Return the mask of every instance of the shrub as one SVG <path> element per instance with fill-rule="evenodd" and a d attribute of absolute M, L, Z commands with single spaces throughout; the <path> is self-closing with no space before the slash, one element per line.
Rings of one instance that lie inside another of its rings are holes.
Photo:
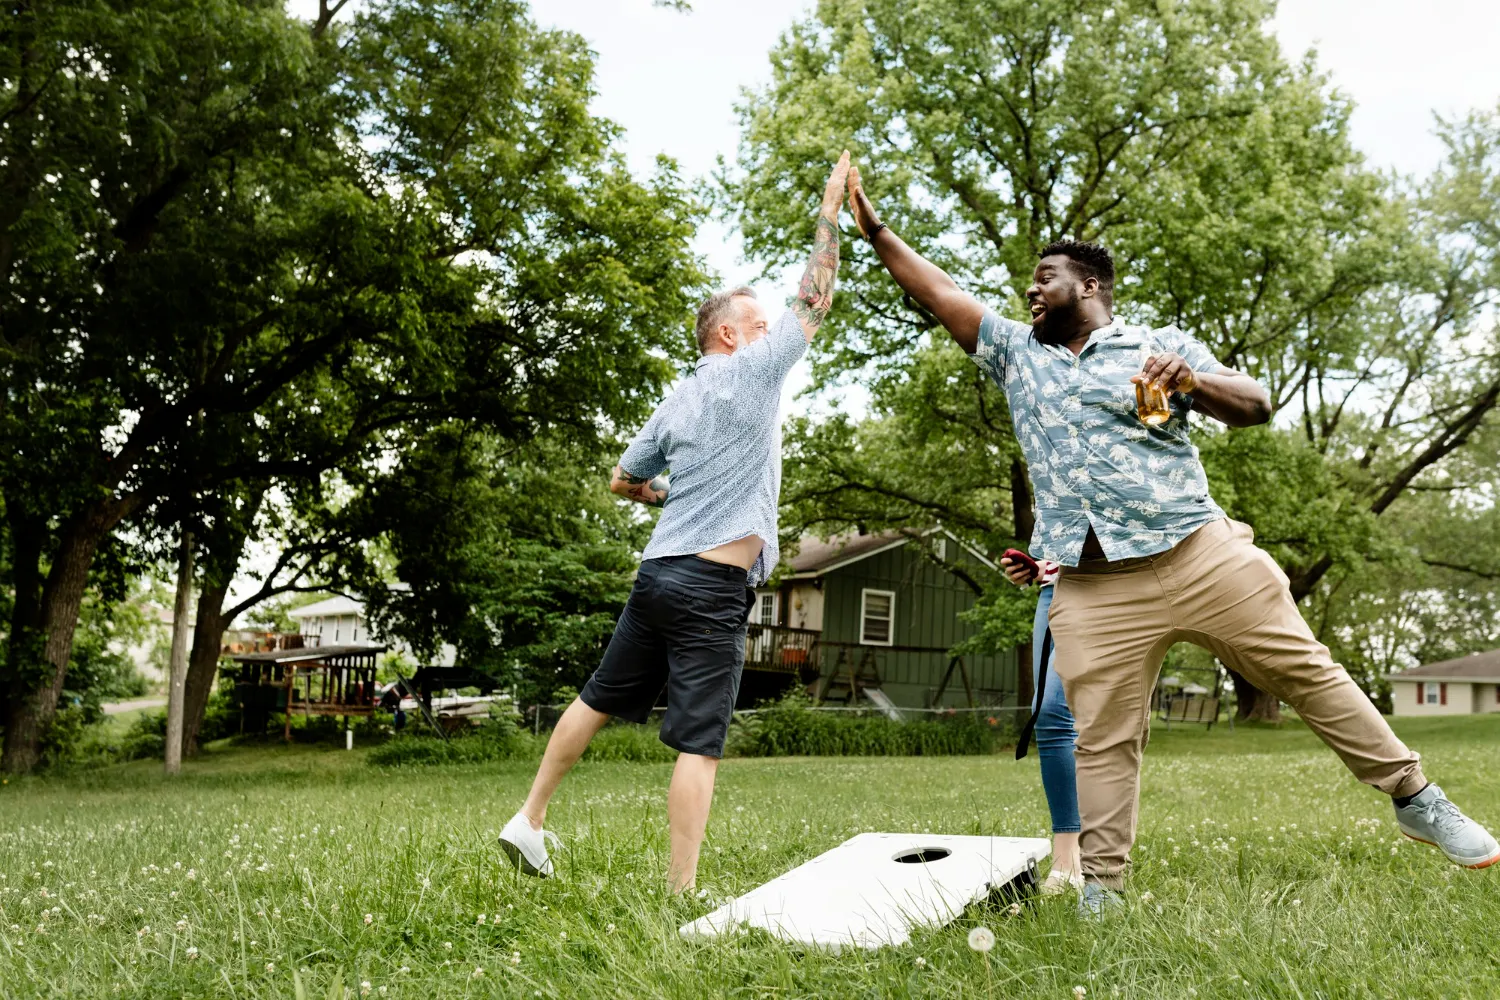
<path fill-rule="evenodd" d="M 534 758 L 540 755 L 541 742 L 519 728 L 512 713 L 502 713 L 483 726 L 456 734 L 446 741 L 434 734 L 422 733 L 402 733 L 372 750 L 366 759 L 371 765 L 383 767 L 418 766 Z"/>
<path fill-rule="evenodd" d="M 641 762 L 645 763 L 674 762 L 679 752 L 661 743 L 656 725 L 638 725 L 623 723 L 607 726 L 594 737 L 584 756 L 584 760 Z"/>
<path fill-rule="evenodd" d="M 871 755 L 876 756 L 991 754 L 1009 735 L 1008 718 L 1003 726 L 1000 719 L 969 713 L 899 722 L 878 714 L 814 711 L 806 698 L 795 693 L 779 701 L 767 703 L 731 731 L 730 751 L 739 757 L 808 755 L 831 756 Z"/>

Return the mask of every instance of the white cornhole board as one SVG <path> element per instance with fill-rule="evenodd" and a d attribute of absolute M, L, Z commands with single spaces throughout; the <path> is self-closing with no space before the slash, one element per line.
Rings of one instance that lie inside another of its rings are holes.
<path fill-rule="evenodd" d="M 679 929 L 683 938 L 714 937 L 748 926 L 762 929 L 785 941 L 834 947 L 853 946 L 871 949 L 906 943 L 914 926 L 939 927 L 953 920 L 968 906 L 1027 871 L 1030 864 L 1049 855 L 1050 843 L 1045 839 L 911 834 L 863 833 Z M 944 850 L 950 853 L 934 861 L 902 862 L 895 859 L 925 851 L 927 857 Z"/>

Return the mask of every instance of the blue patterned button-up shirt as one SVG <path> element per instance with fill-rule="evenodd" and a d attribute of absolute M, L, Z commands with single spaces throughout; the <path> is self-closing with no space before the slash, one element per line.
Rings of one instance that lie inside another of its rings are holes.
<path fill-rule="evenodd" d="M 728 355 L 714 354 L 699 358 L 694 376 L 681 383 L 661 404 L 618 462 L 622 469 L 635 476 L 650 478 L 670 468 L 670 490 L 643 559 L 700 553 L 753 534 L 760 537 L 764 545 L 747 578 L 750 587 L 765 582 L 778 561 L 777 520 L 781 466 L 780 406 L 782 386 L 791 368 L 804 354 L 808 345 L 799 320 L 789 309 L 763 338 Z"/>
<path fill-rule="evenodd" d="M 1005 391 L 1015 431 L 1030 472 L 1037 512 L 1030 553 L 1066 566 L 1077 566 L 1091 525 L 1109 561 L 1153 555 L 1168 550 L 1202 526 L 1226 516 L 1210 496 L 1201 462 L 1187 430 L 1191 399 L 1177 392 L 1170 396 L 1171 419 L 1154 429 L 1139 421 L 1132 376 L 1138 373 L 1147 354 L 1177 352 L 1196 372 L 1217 373 L 1226 370 L 1202 343 L 1174 326 L 1155 330 L 1115 322 L 1093 332 L 1079 356 L 1063 346 L 1041 344 L 1033 338 L 1031 324 L 1003 319 L 986 310 L 972 359 Z"/>

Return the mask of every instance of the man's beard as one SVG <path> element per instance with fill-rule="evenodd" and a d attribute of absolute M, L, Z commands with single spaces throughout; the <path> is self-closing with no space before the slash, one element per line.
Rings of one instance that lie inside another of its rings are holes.
<path fill-rule="evenodd" d="M 1042 315 L 1040 324 L 1033 324 L 1034 337 L 1042 344 L 1065 345 L 1076 336 L 1081 322 L 1080 300 L 1076 290 L 1071 291 L 1068 301 L 1060 306 L 1048 306 Z"/>

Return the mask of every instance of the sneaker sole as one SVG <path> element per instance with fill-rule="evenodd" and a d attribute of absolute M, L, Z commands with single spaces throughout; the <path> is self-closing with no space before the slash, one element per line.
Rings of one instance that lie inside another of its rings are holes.
<path fill-rule="evenodd" d="M 1455 860 L 1445 854 L 1449 860 L 1462 867 L 1473 870 L 1480 870 L 1491 866 L 1500 861 L 1500 851 L 1493 856 L 1481 862 L 1471 864 Z M 1403 830 L 1403 835 L 1411 840 L 1441 849 L 1441 847 L 1433 842 L 1407 833 Z"/>
<path fill-rule="evenodd" d="M 531 863 L 519 846 L 501 837 L 499 843 L 502 850 L 514 865 L 525 874 L 541 878 L 549 876 Z"/>

